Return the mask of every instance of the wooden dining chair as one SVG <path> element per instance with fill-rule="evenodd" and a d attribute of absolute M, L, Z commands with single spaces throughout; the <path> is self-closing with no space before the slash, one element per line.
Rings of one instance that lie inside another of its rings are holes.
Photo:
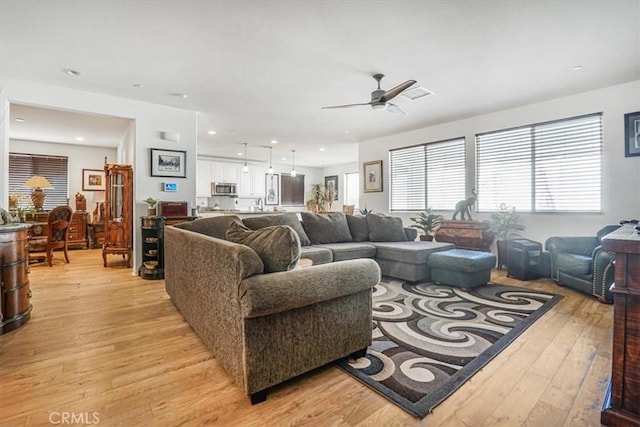
<path fill-rule="evenodd" d="M 56 249 L 63 249 L 66 264 L 70 262 L 68 257 L 67 248 L 67 238 L 69 226 L 72 215 L 72 209 L 67 206 L 58 206 L 49 212 L 47 223 L 46 252 L 46 258 L 49 266 L 52 266 L 53 251 Z"/>
<path fill-rule="evenodd" d="M 343 205 L 342 210 L 342 212 L 346 214 L 347 215 L 353 215 L 354 213 L 354 211 L 355 205 Z"/>

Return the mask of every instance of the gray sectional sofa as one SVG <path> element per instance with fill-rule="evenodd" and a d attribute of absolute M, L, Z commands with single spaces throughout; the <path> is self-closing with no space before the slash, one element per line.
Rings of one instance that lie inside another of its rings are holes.
<path fill-rule="evenodd" d="M 417 230 L 403 227 L 401 218 L 372 214 L 365 216 L 354 216 L 341 213 L 327 214 L 319 214 L 308 212 L 301 212 L 302 222 L 295 213 L 284 213 L 280 215 L 268 215 L 243 218 L 242 222 L 251 229 L 258 229 L 275 225 L 289 225 L 300 235 L 301 257 L 312 259 L 314 265 L 353 259 L 368 258 L 374 259 L 380 267 L 383 275 L 414 282 L 428 280 L 430 276 L 427 259 L 430 254 L 455 248 L 453 244 L 447 243 L 416 241 Z"/>

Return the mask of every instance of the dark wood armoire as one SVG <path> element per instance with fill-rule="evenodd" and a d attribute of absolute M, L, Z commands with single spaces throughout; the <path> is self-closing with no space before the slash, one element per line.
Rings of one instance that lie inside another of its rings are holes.
<path fill-rule="evenodd" d="M 133 171 L 131 165 L 109 164 L 105 162 L 105 207 L 104 230 L 105 237 L 102 254 L 104 267 L 107 267 L 107 254 L 113 254 L 120 255 L 125 258 L 127 267 L 132 266 L 133 200 Z"/>

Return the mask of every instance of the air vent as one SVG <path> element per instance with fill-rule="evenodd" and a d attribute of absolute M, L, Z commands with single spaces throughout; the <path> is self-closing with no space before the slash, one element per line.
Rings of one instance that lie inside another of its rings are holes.
<path fill-rule="evenodd" d="M 405 91 L 401 93 L 401 97 L 402 96 L 411 100 L 415 100 L 426 96 L 430 96 L 434 94 L 434 93 L 424 88 L 419 86 L 419 87 L 412 88 Z"/>

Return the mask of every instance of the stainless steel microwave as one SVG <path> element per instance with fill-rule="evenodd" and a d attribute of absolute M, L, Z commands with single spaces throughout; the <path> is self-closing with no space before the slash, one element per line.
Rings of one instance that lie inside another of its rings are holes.
<path fill-rule="evenodd" d="M 213 182 L 211 185 L 211 192 L 213 196 L 237 196 L 237 183 Z"/>

